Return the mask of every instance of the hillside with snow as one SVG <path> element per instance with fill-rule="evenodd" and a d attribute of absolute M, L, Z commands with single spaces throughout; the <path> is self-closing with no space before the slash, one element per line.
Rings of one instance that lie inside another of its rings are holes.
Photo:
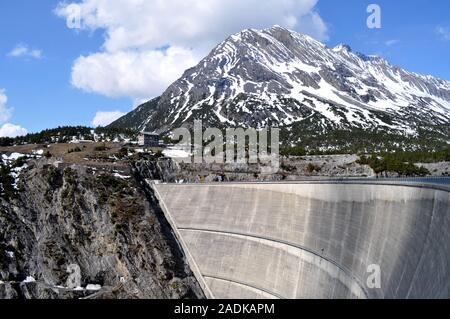
<path fill-rule="evenodd" d="M 133 111 L 112 124 L 112 127 L 121 127 L 165 133 L 183 125 L 192 125 L 194 119 L 202 119 L 205 126 L 226 127 L 255 127 L 274 126 L 282 128 L 284 140 L 292 144 L 305 143 L 315 137 L 315 142 L 333 139 L 339 144 L 348 134 L 386 134 L 400 137 L 392 143 L 401 143 L 405 140 L 432 140 L 438 144 L 445 144 L 449 140 L 450 108 L 450 82 L 432 77 L 409 72 L 393 65 L 379 57 L 370 57 L 354 52 L 346 45 L 330 48 L 308 36 L 276 26 L 265 30 L 246 30 L 231 36 L 218 46 L 196 66 L 188 70 L 160 96 L 138 107 Z"/>

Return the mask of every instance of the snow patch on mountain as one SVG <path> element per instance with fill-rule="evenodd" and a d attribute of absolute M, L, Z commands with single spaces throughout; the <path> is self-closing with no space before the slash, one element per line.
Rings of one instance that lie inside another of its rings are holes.
<path fill-rule="evenodd" d="M 134 124 L 135 128 L 161 132 L 171 130 L 185 123 L 192 123 L 194 119 L 202 119 L 212 125 L 221 125 L 251 127 L 262 127 L 268 125 L 286 127 L 315 119 L 324 129 L 379 128 L 400 131 L 407 134 L 415 134 L 419 127 L 430 125 L 445 125 L 450 123 L 450 82 L 443 80 L 406 71 L 390 64 L 382 58 L 353 52 L 349 46 L 344 44 L 330 48 L 308 36 L 276 26 L 265 30 L 248 29 L 233 35 L 220 44 L 195 67 L 186 71 L 181 78 L 171 85 L 158 100 L 157 106 L 149 109 L 145 120 Z"/>

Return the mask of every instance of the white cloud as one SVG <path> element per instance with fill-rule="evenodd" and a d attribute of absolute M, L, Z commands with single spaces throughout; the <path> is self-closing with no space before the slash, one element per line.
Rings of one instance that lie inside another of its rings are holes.
<path fill-rule="evenodd" d="M 0 129 L 0 137 L 9 137 L 13 138 L 19 136 L 23 136 L 27 134 L 28 133 L 26 129 L 20 126 L 9 123 L 5 123 Z"/>
<path fill-rule="evenodd" d="M 102 52 L 79 58 L 75 61 L 72 71 L 72 84 L 76 87 L 91 92 L 95 92 L 110 97 L 129 96 L 136 100 L 140 100 L 160 94 L 165 89 L 176 79 L 181 76 L 183 71 L 196 64 L 197 60 L 192 51 L 181 48 L 172 47 L 165 51 L 146 51 L 142 52 L 134 51 L 122 51 L 111 53 Z"/>
<path fill-rule="evenodd" d="M 391 39 L 393 40 L 389 40 L 385 42 L 385 45 L 389 47 L 393 46 L 399 43 L 400 41 L 396 39 Z"/>
<path fill-rule="evenodd" d="M 113 111 L 111 112 L 97 112 L 93 120 L 92 121 L 92 125 L 95 127 L 102 126 L 106 126 L 110 124 L 121 117 L 127 114 L 119 111 Z"/>
<path fill-rule="evenodd" d="M 443 39 L 446 41 L 450 41 L 450 27 L 448 27 L 438 26 L 436 29 L 436 33 Z"/>
<path fill-rule="evenodd" d="M 42 57 L 42 51 L 37 49 L 33 49 L 29 48 L 29 46 L 25 44 L 17 44 L 8 54 L 9 57 L 23 57 L 28 58 L 41 59 Z"/>
<path fill-rule="evenodd" d="M 186 68 L 193 66 L 217 44 L 230 35 L 247 28 L 265 28 L 276 24 L 308 34 L 320 40 L 327 39 L 327 27 L 314 8 L 318 0 L 225 0 L 166 0 L 162 1 L 138 0 L 82 0 L 79 4 L 81 28 L 85 30 L 103 29 L 105 33 L 105 41 L 99 52 L 88 56 L 81 57 L 75 61 L 72 74 L 72 84 L 81 89 L 109 96 L 128 96 L 134 99 L 150 98 L 161 93 L 168 85 L 179 77 Z M 60 17 L 73 19 L 73 3 L 64 2 L 59 4 L 55 11 Z M 167 53 L 159 49 L 168 46 Z"/>
<path fill-rule="evenodd" d="M 13 110 L 12 108 L 7 107 L 7 103 L 8 99 L 5 93 L 5 89 L 0 89 L 0 124 L 4 125 L 0 128 L 0 137 L 14 137 L 28 134 L 27 133 L 27 130 L 19 126 L 9 123 L 3 124 L 4 123 L 10 120 Z"/>
<path fill-rule="evenodd" d="M 5 122 L 9 120 L 11 117 L 13 109 L 7 107 L 7 103 L 8 99 L 5 93 L 4 89 L 0 89 L 0 124 Z"/>

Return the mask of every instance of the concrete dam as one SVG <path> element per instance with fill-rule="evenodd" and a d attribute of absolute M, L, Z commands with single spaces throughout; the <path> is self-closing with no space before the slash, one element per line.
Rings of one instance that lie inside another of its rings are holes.
<path fill-rule="evenodd" d="M 450 298 L 450 190 L 449 186 L 406 185 L 365 183 L 290 182 L 284 183 L 156 184 L 153 187 L 168 220 L 171 224 L 190 265 L 208 298 L 243 298 L 247 299 L 274 298 L 286 299 L 323 298 Z M 378 285 L 370 285 L 372 276 L 378 274 Z"/>

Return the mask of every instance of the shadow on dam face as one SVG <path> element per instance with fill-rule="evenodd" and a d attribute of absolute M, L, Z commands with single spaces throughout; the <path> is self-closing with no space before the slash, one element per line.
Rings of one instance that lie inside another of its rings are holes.
<path fill-rule="evenodd" d="M 289 298 L 450 298 L 450 194 L 449 190 L 397 185 L 284 183 L 280 184 L 154 184 L 155 193 L 185 252 L 190 265 L 208 297 L 213 298 Z"/>

